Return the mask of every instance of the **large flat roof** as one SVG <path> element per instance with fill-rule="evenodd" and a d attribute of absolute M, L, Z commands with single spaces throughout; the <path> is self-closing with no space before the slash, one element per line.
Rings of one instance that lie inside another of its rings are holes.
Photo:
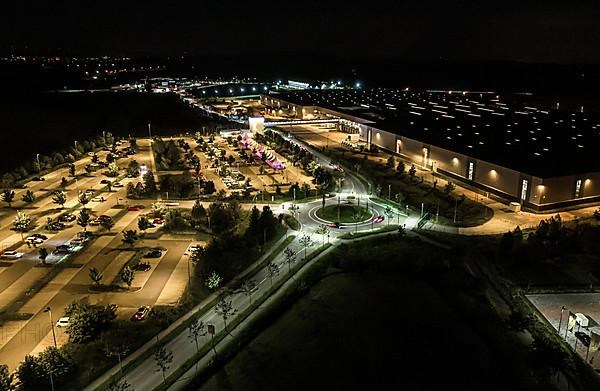
<path fill-rule="evenodd" d="M 313 90 L 274 92 L 268 95 L 296 104 L 321 107 L 373 121 L 373 127 L 411 138 L 539 177 L 551 177 L 600 171 L 600 158 L 595 154 L 600 152 L 600 115 L 591 113 L 570 112 L 526 105 L 505 103 L 502 98 L 494 94 L 471 94 L 455 92 L 412 91 L 397 89 L 376 88 L 372 89 Z"/>

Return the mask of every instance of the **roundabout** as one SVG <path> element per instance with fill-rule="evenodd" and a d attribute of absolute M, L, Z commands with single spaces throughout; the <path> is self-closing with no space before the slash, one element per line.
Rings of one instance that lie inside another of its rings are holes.
<path fill-rule="evenodd" d="M 321 220 L 332 223 L 358 223 L 368 221 L 373 217 L 373 212 L 369 209 L 360 206 L 349 204 L 335 204 L 333 205 L 328 205 L 316 209 L 315 214 Z"/>

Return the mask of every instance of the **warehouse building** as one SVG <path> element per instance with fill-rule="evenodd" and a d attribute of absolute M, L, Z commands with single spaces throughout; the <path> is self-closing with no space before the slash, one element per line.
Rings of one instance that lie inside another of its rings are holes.
<path fill-rule="evenodd" d="M 442 91 L 415 91 L 379 88 L 375 89 L 313 90 L 274 92 L 261 96 L 261 102 L 271 112 L 283 112 L 295 119 L 339 119 L 338 130 L 357 135 L 369 147 L 382 148 L 424 167 L 491 193 L 535 211 L 555 209 L 600 201 L 600 159 L 595 154 L 600 144 L 600 115 L 580 112 L 568 112 L 519 104 L 508 104 L 495 94 Z"/>

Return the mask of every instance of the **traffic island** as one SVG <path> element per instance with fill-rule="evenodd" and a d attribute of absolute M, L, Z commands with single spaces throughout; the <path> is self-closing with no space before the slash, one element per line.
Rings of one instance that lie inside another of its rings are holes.
<path fill-rule="evenodd" d="M 323 220 L 334 223 L 354 223 L 368 221 L 374 216 L 371 210 L 364 207 L 350 204 L 336 204 L 334 205 L 329 205 L 319 208 L 316 212 L 317 217 Z"/>

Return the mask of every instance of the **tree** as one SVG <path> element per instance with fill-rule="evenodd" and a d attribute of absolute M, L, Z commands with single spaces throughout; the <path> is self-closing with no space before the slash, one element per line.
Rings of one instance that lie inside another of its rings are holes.
<path fill-rule="evenodd" d="M 390 168 L 394 168 L 395 164 L 395 161 L 394 156 L 390 156 L 387 160 L 387 161 L 386 165 Z"/>
<path fill-rule="evenodd" d="M 285 261 L 288 265 L 288 272 L 291 272 L 291 266 L 296 260 L 296 254 L 294 250 L 289 247 L 284 250 L 284 257 Z"/>
<path fill-rule="evenodd" d="M 40 248 L 39 251 L 39 256 L 38 256 L 42 263 L 42 264 L 46 264 L 46 261 L 45 261 L 48 255 L 48 250 L 45 248 Z"/>
<path fill-rule="evenodd" d="M 199 347 L 198 338 L 207 335 L 206 326 L 202 320 L 195 319 L 188 325 L 188 338 L 195 340 L 196 351 L 198 355 L 199 352 Z"/>
<path fill-rule="evenodd" d="M 59 384 L 67 380 L 74 368 L 74 364 L 70 356 L 66 352 L 65 350 L 50 346 L 38 355 L 38 359 L 41 363 L 46 373 L 52 373 L 53 381 Z"/>
<path fill-rule="evenodd" d="M 133 178 L 133 177 L 137 177 L 139 174 L 139 165 L 137 161 L 136 160 L 132 160 L 129 164 L 126 169 L 127 176 Z"/>
<path fill-rule="evenodd" d="M 107 176 L 114 177 L 118 176 L 119 172 L 119 168 L 116 162 L 112 161 L 113 162 L 110 162 L 107 168 Z"/>
<path fill-rule="evenodd" d="M 121 379 L 122 380 L 115 379 L 117 378 L 112 378 L 106 389 L 106 391 L 133 391 L 130 384 L 125 380 Z"/>
<path fill-rule="evenodd" d="M 31 223 L 31 218 L 27 215 L 21 211 L 17 211 L 17 213 L 13 222 L 13 225 L 16 231 L 20 232 L 22 242 L 24 239 L 22 234 L 28 230 Z"/>
<path fill-rule="evenodd" d="M 125 266 L 121 271 L 120 273 L 120 277 L 121 281 L 125 283 L 128 287 L 129 288 L 131 288 L 132 283 L 135 277 L 135 273 L 133 269 L 129 266 Z"/>
<path fill-rule="evenodd" d="M 159 203 L 153 203 L 151 206 L 150 216 L 154 218 L 164 218 L 165 214 L 165 208 Z"/>
<path fill-rule="evenodd" d="M 90 304 L 86 299 L 74 302 L 65 307 L 65 316 L 69 316 L 69 322 L 66 329 L 70 342 L 81 344 L 94 340 L 104 331 L 110 328 L 113 321 L 116 317 L 116 309 L 111 305 L 103 306 Z"/>
<path fill-rule="evenodd" d="M 154 357 L 157 367 L 159 368 L 155 371 L 159 371 L 162 373 L 163 379 L 164 384 L 166 385 L 166 378 L 165 374 L 173 360 L 173 356 L 172 352 L 168 351 L 163 347 L 161 347 L 155 352 Z"/>
<path fill-rule="evenodd" d="M 112 218 L 105 218 L 101 220 L 100 225 L 105 229 L 108 231 L 110 231 L 115 224 Z"/>
<path fill-rule="evenodd" d="M 269 277 L 271 286 L 272 288 L 273 281 L 273 277 L 274 277 L 279 274 L 279 267 L 275 262 L 271 262 L 267 264 L 267 273 Z"/>
<path fill-rule="evenodd" d="M 147 196 L 151 196 L 155 194 L 157 189 L 156 188 L 156 183 L 152 171 L 147 171 L 147 173 L 143 175 L 144 189 L 145 193 Z"/>
<path fill-rule="evenodd" d="M 84 192 L 80 192 L 78 198 L 79 203 L 85 208 L 86 206 L 90 201 L 90 196 L 88 196 L 88 193 Z"/>
<path fill-rule="evenodd" d="M 208 276 L 208 277 L 205 282 L 205 283 L 208 288 L 212 290 L 216 290 L 220 285 L 222 281 L 223 280 L 221 276 L 214 271 Z"/>
<path fill-rule="evenodd" d="M 416 168 L 414 164 L 412 164 L 410 169 L 409 169 L 408 173 L 411 179 L 411 180 L 415 177 L 416 173 Z"/>
<path fill-rule="evenodd" d="M 90 213 L 88 209 L 82 209 L 77 217 L 77 224 L 81 226 L 84 230 L 85 233 L 87 231 L 87 227 L 90 221 Z"/>
<path fill-rule="evenodd" d="M 405 165 L 403 161 L 399 159 L 398 164 L 396 167 L 396 171 L 399 175 L 403 175 L 405 171 Z"/>
<path fill-rule="evenodd" d="M 31 203 L 35 201 L 36 197 L 34 193 L 30 190 L 26 190 L 26 191 L 22 196 L 22 200 L 27 203 Z"/>
<path fill-rule="evenodd" d="M 227 332 L 227 320 L 234 315 L 237 311 L 233 306 L 232 300 L 228 300 L 228 296 L 225 294 L 219 295 L 218 301 L 215 307 L 215 312 L 223 318 L 224 324 L 224 328 Z"/>
<path fill-rule="evenodd" d="M 152 226 L 150 222 L 146 216 L 140 216 L 138 220 L 138 228 L 145 233 L 147 229 L 151 227 Z"/>
<path fill-rule="evenodd" d="M 255 280 L 249 279 L 247 279 L 242 285 L 242 290 L 245 295 L 249 296 L 250 304 L 252 304 L 252 295 L 253 291 L 257 288 L 257 284 Z"/>
<path fill-rule="evenodd" d="M 122 241 L 132 247 L 139 238 L 138 234 L 136 230 L 128 230 L 123 232 L 123 236 Z"/>
<path fill-rule="evenodd" d="M 327 226 L 323 224 L 321 224 L 317 229 L 315 232 L 317 234 L 321 234 L 322 236 L 323 245 L 325 244 L 324 239 L 326 234 L 327 235 L 329 232 L 329 230 Z"/>
<path fill-rule="evenodd" d="M 313 246 L 314 244 L 313 240 L 312 239 L 308 234 L 304 234 L 300 239 L 299 241 L 300 243 L 304 248 L 304 257 L 306 260 L 306 254 L 307 248 Z"/>
<path fill-rule="evenodd" d="M 201 201 L 197 200 L 192 208 L 190 218 L 192 225 L 196 226 L 206 219 L 207 215 L 207 211 L 206 210 L 200 202 Z"/>
<path fill-rule="evenodd" d="M 53 194 L 52 198 L 52 202 L 61 206 L 61 208 L 64 208 L 64 204 L 67 202 L 67 196 L 65 192 L 60 190 L 56 190 Z"/>
<path fill-rule="evenodd" d="M 13 190 L 9 189 L 5 189 L 0 196 L 3 199 L 1 200 L 7 203 L 9 208 L 10 208 L 15 196 L 15 192 Z"/>
<path fill-rule="evenodd" d="M 447 196 L 448 195 L 455 189 L 455 185 L 451 182 L 447 182 L 445 186 L 444 187 L 444 192 Z"/>
<path fill-rule="evenodd" d="M 92 281 L 98 286 L 100 285 L 102 278 L 103 280 L 103 275 L 94 267 L 93 267 L 89 269 L 89 276 Z"/>
<path fill-rule="evenodd" d="M 14 384 L 13 386 L 14 375 L 8 371 L 8 366 L 3 364 L 1 365 L 0 366 L 0 391 L 11 391 L 15 389 Z"/>
<path fill-rule="evenodd" d="M 20 364 L 16 372 L 18 380 L 18 389 L 23 391 L 32 390 L 47 390 L 50 382 L 49 375 L 46 371 L 41 361 L 36 356 L 26 355 L 24 360 Z"/>

